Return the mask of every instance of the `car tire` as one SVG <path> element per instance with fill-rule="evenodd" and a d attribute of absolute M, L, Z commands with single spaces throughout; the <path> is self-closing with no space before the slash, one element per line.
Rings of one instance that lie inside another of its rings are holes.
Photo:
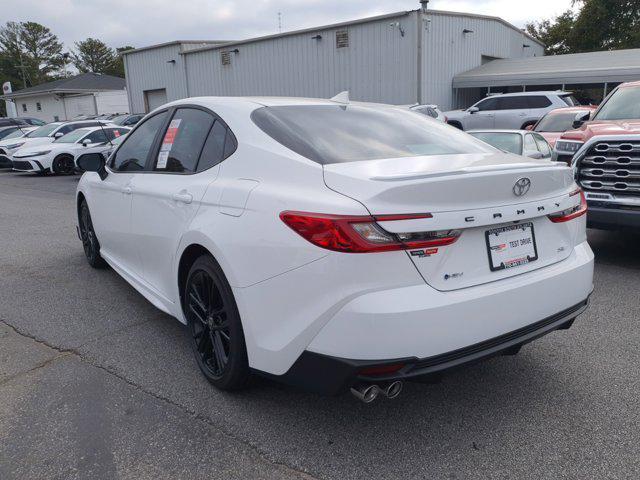
<path fill-rule="evenodd" d="M 94 230 L 93 227 L 90 213 L 87 202 L 83 198 L 79 210 L 79 231 L 85 255 L 90 266 L 97 269 L 105 268 L 107 265 L 105 261 L 100 254 L 100 245 Z"/>
<path fill-rule="evenodd" d="M 60 155 L 54 159 L 52 163 L 51 170 L 54 174 L 59 175 L 70 175 L 74 174 L 75 165 L 73 157 L 69 155 Z"/>
<path fill-rule="evenodd" d="M 235 390 L 243 388 L 246 384 L 250 374 L 242 324 L 232 290 L 221 268 L 211 255 L 202 255 L 193 263 L 184 286 L 183 309 L 188 326 L 187 331 L 199 368 L 210 383 L 222 390 Z"/>

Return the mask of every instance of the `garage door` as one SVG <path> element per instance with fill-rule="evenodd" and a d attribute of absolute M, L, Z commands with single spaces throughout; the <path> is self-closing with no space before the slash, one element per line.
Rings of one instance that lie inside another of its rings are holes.
<path fill-rule="evenodd" d="M 166 89 L 158 89 L 156 90 L 148 90 L 144 92 L 145 98 L 145 107 L 147 113 L 167 103 L 167 98 Z"/>
<path fill-rule="evenodd" d="M 97 114 L 95 101 L 93 95 L 83 95 L 64 97 L 67 119 L 71 120 L 80 115 L 93 115 Z"/>

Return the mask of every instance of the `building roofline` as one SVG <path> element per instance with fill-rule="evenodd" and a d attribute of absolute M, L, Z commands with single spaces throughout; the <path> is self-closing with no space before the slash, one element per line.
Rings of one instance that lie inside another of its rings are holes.
<path fill-rule="evenodd" d="M 497 21 L 502 24 L 524 35 L 531 40 L 537 43 L 543 47 L 547 47 L 544 43 L 530 34 L 524 30 L 517 27 L 516 26 L 500 17 L 487 15 L 470 13 L 464 12 L 460 12 L 440 10 L 428 10 L 428 14 L 445 15 L 459 16 L 466 17 L 490 20 Z"/>
<path fill-rule="evenodd" d="M 165 42 L 137 48 L 132 49 L 121 52 L 120 51 L 120 55 L 126 55 L 152 49 L 161 48 L 176 45 L 205 43 L 210 44 L 219 44 L 228 43 L 231 41 L 225 40 L 175 40 L 173 41 Z"/>
<path fill-rule="evenodd" d="M 408 15 L 416 10 L 403 11 L 386 14 L 370 17 L 331 24 L 272 34 L 263 36 L 253 37 L 252 38 L 196 48 L 186 51 L 180 53 L 186 55 L 192 53 L 231 47 L 260 41 L 291 36 L 306 33 L 310 33 L 325 30 L 372 22 L 390 18 L 394 18 Z"/>
<path fill-rule="evenodd" d="M 309 33 L 361 24 L 408 15 L 420 10 L 409 10 L 407 11 L 401 11 L 369 17 L 307 28 L 262 36 L 254 37 L 238 41 L 222 42 L 198 48 L 191 49 L 180 53 L 184 55 L 210 50 L 232 47 L 254 42 L 296 35 L 305 33 Z M 545 48 L 544 43 L 514 25 L 499 17 L 478 14 L 439 10 L 428 10 L 426 15 L 431 15 L 456 16 L 489 20 L 496 21 L 513 30 L 525 36 Z"/>
<path fill-rule="evenodd" d="M 70 94 L 82 94 L 96 92 L 109 92 L 113 91 L 118 92 L 126 89 L 127 88 L 115 89 L 74 89 L 55 88 L 51 89 L 27 92 L 21 93 L 20 90 L 8 94 L 0 95 L 0 99 L 8 99 L 24 97 L 39 96 L 49 94 L 61 93 Z"/>

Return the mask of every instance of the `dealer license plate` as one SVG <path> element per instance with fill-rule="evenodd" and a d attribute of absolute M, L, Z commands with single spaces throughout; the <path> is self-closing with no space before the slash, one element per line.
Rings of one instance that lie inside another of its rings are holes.
<path fill-rule="evenodd" d="M 491 271 L 497 271 L 516 267 L 530 263 L 538 259 L 533 224 L 532 222 L 518 224 L 492 229 L 485 232 L 490 267 Z"/>

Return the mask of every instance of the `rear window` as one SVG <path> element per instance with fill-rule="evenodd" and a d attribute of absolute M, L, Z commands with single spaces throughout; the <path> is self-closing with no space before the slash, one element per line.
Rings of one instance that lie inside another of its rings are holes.
<path fill-rule="evenodd" d="M 535 128 L 535 131 L 540 132 L 564 132 L 572 128 L 572 125 L 578 112 L 568 112 L 566 113 L 561 113 L 549 114 L 542 118 Z"/>
<path fill-rule="evenodd" d="M 253 112 L 251 118 L 258 127 L 279 143 L 297 153 L 320 164 L 342 163 L 380 159 L 437 155 L 449 155 L 492 152 L 486 146 L 462 132 L 400 108 L 376 106 L 347 105 L 297 105 L 289 106 L 262 107 Z"/>
<path fill-rule="evenodd" d="M 522 152 L 522 135 L 515 133 L 493 132 L 471 132 L 470 134 L 478 139 L 504 151 L 520 155 Z"/>
<path fill-rule="evenodd" d="M 579 106 L 580 102 L 572 95 L 564 95 L 560 97 L 568 106 Z"/>

